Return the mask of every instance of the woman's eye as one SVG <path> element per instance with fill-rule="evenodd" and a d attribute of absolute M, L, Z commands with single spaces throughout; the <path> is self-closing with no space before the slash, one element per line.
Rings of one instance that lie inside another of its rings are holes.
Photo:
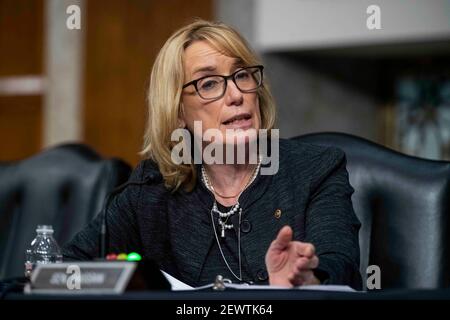
<path fill-rule="evenodd" d="M 249 73 L 246 71 L 241 71 L 243 72 L 238 72 L 240 73 L 236 74 L 236 79 L 239 80 L 245 80 L 249 78 Z"/>
<path fill-rule="evenodd" d="M 218 86 L 218 81 L 214 80 L 207 80 L 201 83 L 201 90 L 211 90 Z"/>

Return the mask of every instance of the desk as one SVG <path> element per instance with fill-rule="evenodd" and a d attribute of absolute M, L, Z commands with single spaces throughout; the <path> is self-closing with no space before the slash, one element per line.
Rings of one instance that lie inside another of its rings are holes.
<path fill-rule="evenodd" d="M 172 300 L 176 301 L 185 300 L 217 301 L 242 300 L 246 301 L 255 300 L 267 301 L 288 300 L 389 300 L 450 300 L 450 287 L 449 289 L 427 290 L 407 290 L 403 289 L 393 290 L 378 290 L 366 292 L 339 292 L 307 290 L 278 290 L 274 289 L 266 290 L 238 290 L 228 289 L 224 291 L 214 291 L 210 290 L 198 291 L 151 291 L 127 292 L 121 295 L 86 295 L 82 294 L 66 295 L 52 295 L 48 294 L 30 295 L 18 293 L 10 293 L 4 298 L 7 300 Z"/>

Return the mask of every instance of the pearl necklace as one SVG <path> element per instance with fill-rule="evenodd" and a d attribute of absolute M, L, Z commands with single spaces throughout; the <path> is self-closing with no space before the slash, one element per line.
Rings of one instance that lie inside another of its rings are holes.
<path fill-rule="evenodd" d="M 228 269 L 231 273 L 238 281 L 242 281 L 241 247 L 240 226 L 241 224 L 242 208 L 240 208 L 239 201 L 227 212 L 223 213 L 218 209 L 216 200 L 214 199 L 213 207 L 210 211 L 211 220 L 214 233 L 221 255 Z M 219 212 L 219 224 L 221 227 L 221 237 L 224 238 L 225 236 L 225 229 L 229 229 L 233 228 L 233 224 L 226 224 L 229 217 L 237 212 L 239 209 L 239 219 L 238 242 L 238 255 L 239 273 L 239 277 L 235 274 L 228 263 L 223 252 L 219 239 L 216 228 L 214 223 L 213 212 Z M 256 178 L 258 174 L 260 167 L 262 158 L 259 156 L 257 166 L 254 172 L 252 177 L 240 193 L 239 192 L 238 199 L 242 193 Z M 214 190 L 211 185 L 204 168 L 202 165 L 202 178 L 203 182 L 209 191 L 210 190 L 214 195 Z M 222 218 L 227 218 L 223 223 Z"/>
<path fill-rule="evenodd" d="M 225 230 L 229 230 L 233 228 L 233 224 L 231 223 L 227 224 L 228 218 L 238 212 L 241 214 L 242 210 L 240 207 L 239 200 L 233 205 L 229 211 L 223 213 L 219 210 L 217 204 L 217 202 L 214 198 L 214 203 L 211 212 L 215 212 L 219 215 L 218 222 L 221 227 L 221 237 L 224 238 L 225 236 Z M 243 189 L 237 194 L 238 200 L 242 193 L 256 178 L 260 168 L 262 158 L 258 156 L 258 162 L 250 180 L 247 183 Z M 221 195 L 216 192 L 209 179 L 206 172 L 206 171 L 203 165 L 201 169 L 202 171 L 202 179 L 205 185 L 209 191 L 216 195 L 217 194 L 222 197 Z"/>

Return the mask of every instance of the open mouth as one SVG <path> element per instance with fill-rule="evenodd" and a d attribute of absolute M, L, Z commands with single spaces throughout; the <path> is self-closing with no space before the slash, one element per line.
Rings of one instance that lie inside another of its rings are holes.
<path fill-rule="evenodd" d="M 222 124 L 227 125 L 244 123 L 248 120 L 251 119 L 251 115 L 248 113 L 244 113 L 242 114 L 236 115 L 223 122 Z"/>

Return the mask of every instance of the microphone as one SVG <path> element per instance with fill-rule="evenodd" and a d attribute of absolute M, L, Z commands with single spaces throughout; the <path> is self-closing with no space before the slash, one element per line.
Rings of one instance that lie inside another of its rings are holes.
<path fill-rule="evenodd" d="M 144 179 L 140 181 L 128 181 L 117 187 L 109 193 L 104 203 L 103 208 L 101 212 L 102 216 L 102 223 L 100 233 L 100 259 L 105 258 L 107 253 L 108 248 L 107 241 L 106 236 L 107 238 L 107 211 L 112 199 L 123 191 L 129 186 L 134 185 L 144 185 L 152 181 L 159 182 L 162 177 L 160 173 L 150 173 L 144 177 Z"/>

